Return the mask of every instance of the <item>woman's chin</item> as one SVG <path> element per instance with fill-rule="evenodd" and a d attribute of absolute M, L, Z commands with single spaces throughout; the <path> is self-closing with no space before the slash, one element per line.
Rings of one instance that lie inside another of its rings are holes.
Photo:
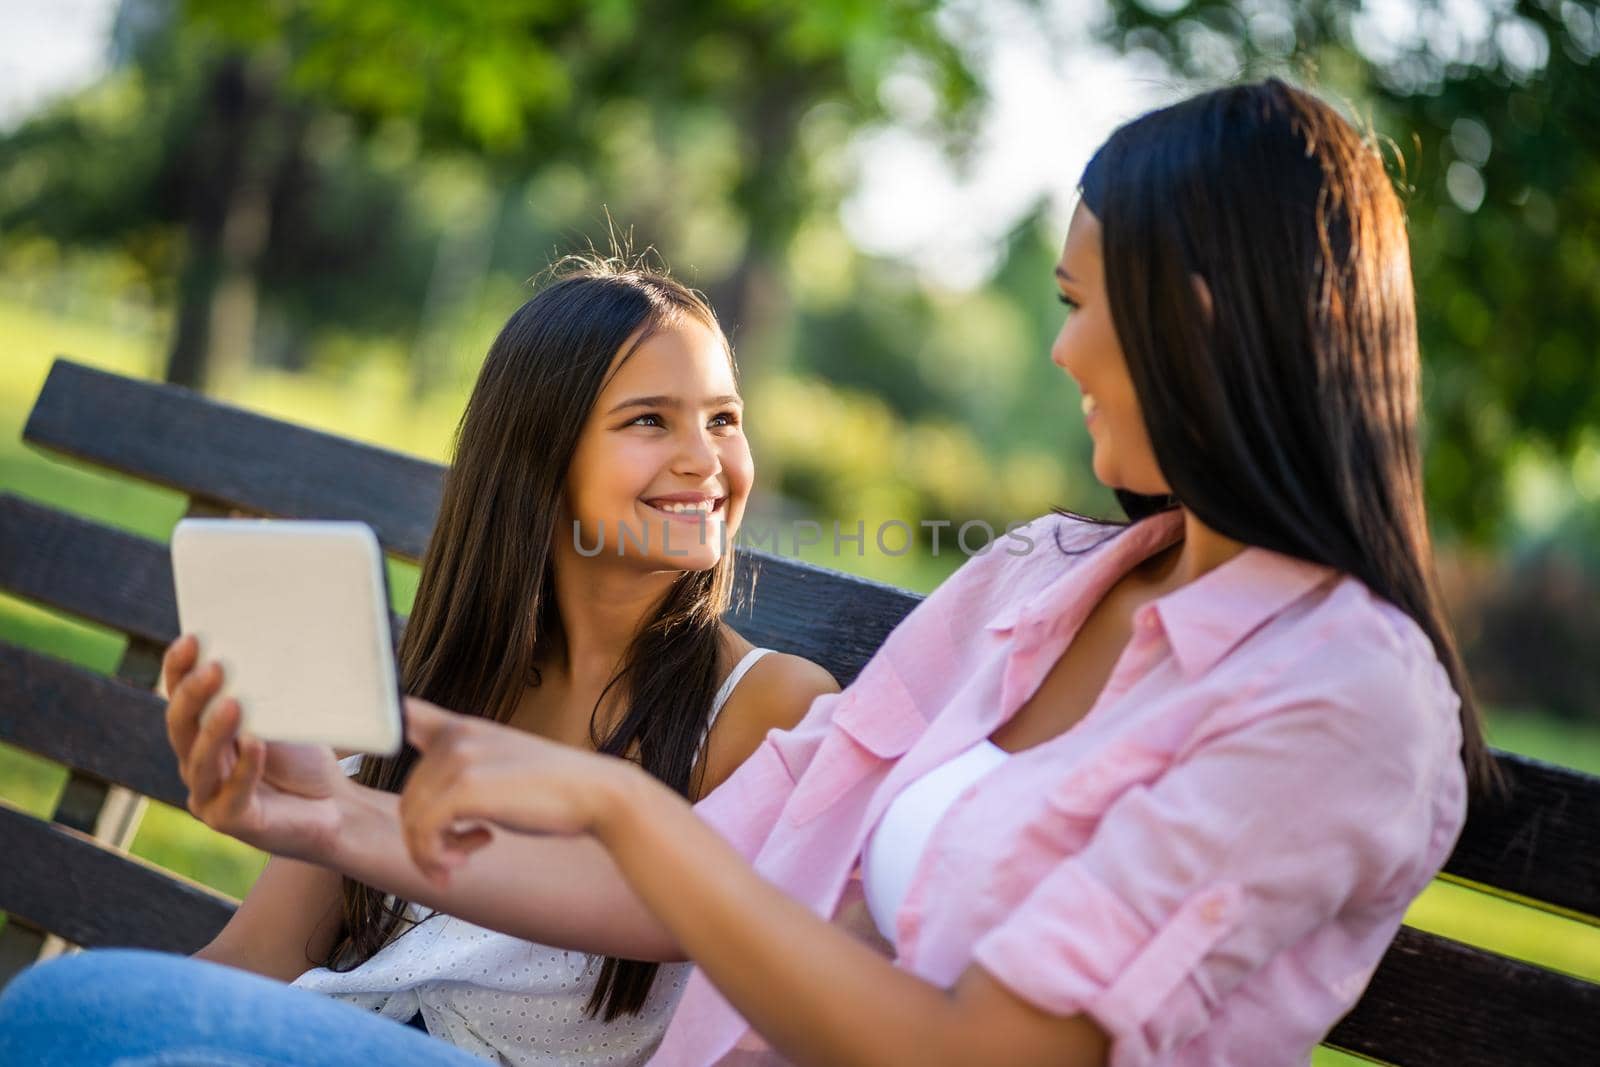
<path fill-rule="evenodd" d="M 1097 449 L 1092 460 L 1091 469 L 1096 480 L 1105 487 L 1114 491 L 1126 488 L 1108 459 L 1102 458 L 1101 452 Z"/>

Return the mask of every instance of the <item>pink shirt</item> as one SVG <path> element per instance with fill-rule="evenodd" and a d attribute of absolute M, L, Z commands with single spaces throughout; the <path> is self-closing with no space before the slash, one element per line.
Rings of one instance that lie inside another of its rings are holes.
<path fill-rule="evenodd" d="M 1306 1063 L 1314 1046 L 1359 997 L 1410 903 L 1442 866 L 1463 825 L 1466 802 L 1456 696 L 1424 633 L 1405 615 L 1347 575 L 1253 547 L 1194 582 L 1138 610 L 1133 635 L 1093 708 L 1069 731 L 1014 756 L 964 792 L 935 829 L 896 921 L 900 967 L 944 988 L 975 964 L 1026 1000 L 1056 1015 L 1088 1014 L 1112 1036 L 1111 1064 Z M 1107 540 L 1107 529 L 1050 514 L 1023 528 L 1034 548 L 1004 539 L 967 563 L 901 622 L 847 690 L 819 698 L 793 731 L 776 732 L 696 810 L 775 884 L 822 916 L 841 921 L 859 899 L 858 862 L 865 837 L 899 789 L 997 730 L 1038 687 L 1092 607 L 1116 579 L 1181 535 L 1181 516 L 1167 512 Z M 652 1064 L 693 1067 L 780 1061 L 697 970 Z"/>

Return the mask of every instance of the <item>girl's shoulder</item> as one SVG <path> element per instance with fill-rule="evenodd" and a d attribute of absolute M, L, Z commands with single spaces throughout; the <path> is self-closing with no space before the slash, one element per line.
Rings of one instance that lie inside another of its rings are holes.
<path fill-rule="evenodd" d="M 733 672 L 741 671 L 718 716 L 717 722 L 735 719 L 767 724 L 760 733 L 772 728 L 788 729 L 798 722 L 817 695 L 839 691 L 840 687 L 831 674 L 819 664 L 804 657 L 756 646 L 724 623 L 724 663 L 720 673 L 725 682 L 734 681 Z"/>
<path fill-rule="evenodd" d="M 838 685 L 829 672 L 819 664 L 807 658 L 756 645 L 724 622 L 721 626 L 722 635 L 722 662 L 720 674 L 724 680 L 743 665 L 745 669 L 735 693 L 744 688 L 743 678 L 756 678 L 758 671 L 762 682 L 753 688 L 792 688 L 807 689 L 825 687 L 823 691 L 837 691 Z M 763 654 L 752 659 L 750 654 L 758 651 Z"/>
<path fill-rule="evenodd" d="M 803 718 L 817 697 L 841 691 L 837 682 L 825 668 L 807 658 L 774 650 L 766 650 L 745 668 L 717 714 L 707 746 L 706 771 L 702 796 L 716 786 L 757 749 L 770 730 L 789 730 Z M 722 675 L 725 680 L 757 647 L 726 626 L 728 637 L 725 642 L 726 658 Z"/>

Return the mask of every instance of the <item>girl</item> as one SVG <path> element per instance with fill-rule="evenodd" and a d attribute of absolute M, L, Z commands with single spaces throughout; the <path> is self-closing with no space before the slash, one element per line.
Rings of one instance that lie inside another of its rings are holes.
<path fill-rule="evenodd" d="M 1206 93 L 1123 126 L 1090 162 L 1055 276 L 1068 315 L 1050 355 L 1080 390 L 1098 478 L 1119 491 L 1132 523 L 1118 529 L 1053 512 L 1024 528 L 1030 549 L 997 548 L 972 560 L 905 619 L 845 693 L 819 697 L 797 729 L 772 734 L 749 761 L 694 809 L 633 766 L 414 702 L 410 738 L 425 753 L 399 799 L 346 784 L 328 766 L 298 779 L 264 770 L 261 742 L 237 736 L 238 715 L 180 646 L 170 720 L 195 807 L 211 825 L 510 931 L 584 949 L 698 964 L 654 1063 L 940 1064 L 1300 1064 L 1357 999 L 1413 898 L 1440 868 L 1463 824 L 1468 782 L 1490 781 L 1472 701 L 1434 590 L 1416 443 L 1417 347 L 1403 216 L 1377 153 L 1329 106 L 1276 80 Z M 59 1019 L 90 1006 L 94 1034 L 118 1032 L 150 1001 L 130 992 L 107 1007 L 74 990 L 90 978 L 194 980 L 193 970 L 131 953 L 43 966 L 0 1004 L 0 1020 Z M 236 986 L 213 997 L 276 1018 L 293 1012 L 291 1000 Z M 892 960 L 847 929 L 860 897 Z M 206 1047 L 267 1050 L 227 1027 Z M 458 832 L 461 819 L 488 821 L 495 831 Z M 54 1048 L 36 1027 L 23 1047 Z"/>
<path fill-rule="evenodd" d="M 490 349 L 465 412 L 399 659 L 407 692 L 540 737 L 631 760 L 691 800 L 713 788 L 752 752 L 768 728 L 792 726 L 816 695 L 838 689 L 826 672 L 808 661 L 755 648 L 722 622 L 734 577 L 730 541 L 743 513 L 753 476 L 730 349 L 707 304 L 673 279 L 616 261 L 574 257 L 559 266 L 556 280 L 514 314 Z M 197 955 L 315 990 L 412 1024 L 471 1052 L 508 1064 L 639 1063 L 658 1042 L 685 980 L 686 966 L 590 957 L 512 938 L 409 903 L 325 868 L 274 857 L 230 923 Z M 416 753 L 346 762 L 363 786 L 395 792 L 413 768 Z"/>

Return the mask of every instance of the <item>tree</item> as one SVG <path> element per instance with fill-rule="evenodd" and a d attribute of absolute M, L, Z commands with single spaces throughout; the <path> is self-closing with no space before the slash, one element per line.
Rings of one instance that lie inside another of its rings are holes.
<path fill-rule="evenodd" d="M 278 246 L 304 236 L 281 225 L 318 176 L 307 139 L 331 118 L 342 120 L 357 142 L 410 137 L 422 158 L 462 157 L 480 168 L 501 199 L 562 167 L 590 182 L 592 215 L 610 188 L 646 240 L 677 246 L 684 226 L 674 185 L 694 177 L 734 249 L 703 281 L 733 330 L 756 330 L 781 276 L 775 264 L 807 213 L 831 206 L 839 191 L 816 173 L 801 122 L 825 105 L 847 129 L 881 116 L 877 87 L 890 72 L 913 63 L 939 88 L 943 118 L 954 133 L 978 95 L 976 79 L 932 19 L 933 0 L 787 0 L 759 6 L 736 0 L 689 4 L 644 0 L 388 0 L 322 0 L 248 6 L 219 0 L 124 0 L 127 53 L 145 83 L 180 87 L 163 142 L 167 152 L 146 176 L 184 189 L 182 202 L 154 215 L 185 230 L 178 319 L 168 371 L 173 380 L 199 384 L 217 364 L 220 350 L 247 347 L 260 282 L 283 257 Z M 37 197 L 0 207 L 0 225 L 41 220 Z M 706 142 L 722 146 L 718 167 L 695 175 L 693 150 Z M 124 241 L 129 232 L 117 216 L 100 215 L 97 239 Z M 664 160 L 669 171 L 642 182 L 629 160 Z M 49 120 L 18 135 L 37 147 Z"/>

